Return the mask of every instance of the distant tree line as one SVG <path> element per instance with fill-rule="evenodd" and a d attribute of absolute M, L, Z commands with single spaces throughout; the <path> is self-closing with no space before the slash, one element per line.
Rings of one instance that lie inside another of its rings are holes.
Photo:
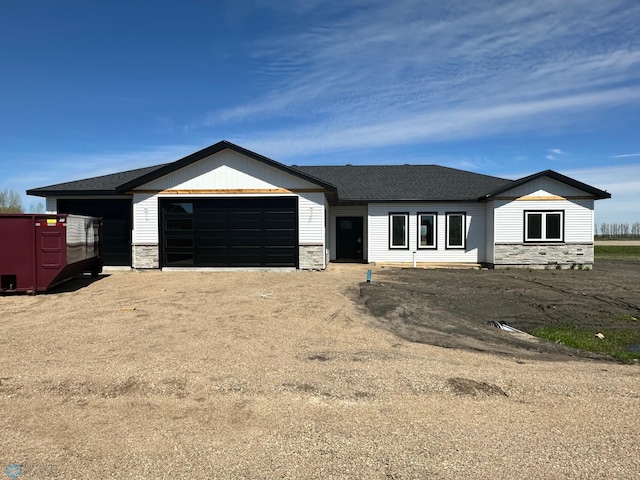
<path fill-rule="evenodd" d="M 606 223 L 602 222 L 599 227 L 596 224 L 596 235 L 601 238 L 631 238 L 640 237 L 640 222 L 636 222 L 632 224 L 626 223 Z"/>
<path fill-rule="evenodd" d="M 0 191 L 0 213 L 21 213 L 25 212 L 20 194 L 14 190 L 6 188 Z M 40 202 L 36 204 L 31 204 L 28 210 L 28 213 L 44 213 L 44 205 Z"/>

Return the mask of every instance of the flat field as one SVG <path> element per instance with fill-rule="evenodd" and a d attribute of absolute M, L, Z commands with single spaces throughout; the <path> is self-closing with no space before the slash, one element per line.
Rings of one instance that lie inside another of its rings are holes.
<path fill-rule="evenodd" d="M 370 479 L 481 478 L 635 478 L 640 470 L 640 367 L 511 345 L 503 351 L 451 345 L 447 348 L 407 340 L 396 334 L 385 313 L 365 305 L 391 285 L 398 292 L 403 284 L 442 282 L 438 295 L 444 298 L 466 285 L 465 275 L 503 275 L 502 289 L 519 288 L 515 272 L 458 271 L 458 281 L 448 271 L 373 269 L 374 284 L 362 285 L 368 265 L 332 265 L 324 272 L 257 272 L 211 273 L 179 272 L 113 273 L 93 282 L 77 279 L 51 295 L 0 297 L 0 428 L 0 468 L 20 469 L 22 478 L 250 478 Z M 396 306 L 427 323 L 447 309 L 416 291 Z M 549 272 L 543 289 L 568 289 L 574 278 L 606 278 L 597 264 L 594 271 Z M 476 319 L 490 301 L 478 306 L 469 292 L 450 304 L 451 318 Z M 637 283 L 614 283 L 612 287 L 637 292 Z M 544 313 L 566 307 L 557 302 L 540 307 Z M 419 311 L 415 305 L 432 304 L 432 310 Z M 483 324 L 493 333 L 506 334 Z M 515 307 L 508 320 L 517 318 Z"/>

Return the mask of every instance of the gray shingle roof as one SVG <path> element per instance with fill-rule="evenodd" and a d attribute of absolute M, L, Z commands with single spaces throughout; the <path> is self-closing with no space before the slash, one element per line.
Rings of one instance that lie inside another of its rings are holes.
<path fill-rule="evenodd" d="M 118 187 L 123 184 L 127 183 L 148 174 L 165 166 L 166 164 L 147 167 L 121 172 L 69 182 L 62 183 L 33 189 L 27 191 L 27 195 L 42 196 L 85 195 L 100 195 L 119 194 Z"/>
<path fill-rule="evenodd" d="M 583 191 L 592 195 L 597 199 L 604 199 L 611 198 L 611 194 L 607 192 L 591 186 L 567 176 L 561 174 L 552 170 L 545 170 L 514 181 L 509 184 L 490 193 L 484 196 L 488 200 L 510 189 L 514 188 L 541 177 L 548 177 Z"/>
<path fill-rule="evenodd" d="M 548 176 L 573 186 L 600 198 L 610 198 L 610 194 L 550 170 L 538 173 L 515 181 L 437 165 L 309 166 L 287 166 L 224 140 L 174 162 L 27 190 L 27 195 L 46 196 L 68 196 L 119 195 L 130 191 L 137 186 L 176 170 L 222 150 L 228 148 L 261 162 L 317 184 L 329 192 L 329 202 L 353 203 L 407 201 L 474 201 L 488 199 L 509 189 L 542 176 Z"/>
<path fill-rule="evenodd" d="M 331 192 L 335 192 L 335 187 L 319 179 L 313 178 L 301 171 L 296 171 L 288 166 L 264 156 L 248 150 L 225 140 L 224 140 L 178 160 L 170 163 L 80 180 L 27 190 L 27 195 L 44 196 L 113 195 L 126 193 L 143 184 L 172 172 L 226 149 L 230 149 L 255 160 L 293 175 L 315 183 Z"/>
<path fill-rule="evenodd" d="M 375 166 L 297 166 L 293 168 L 326 181 L 337 186 L 340 202 L 373 201 L 401 201 L 406 200 L 433 201 L 472 201 L 514 182 L 509 180 L 436 165 L 379 165 Z"/>

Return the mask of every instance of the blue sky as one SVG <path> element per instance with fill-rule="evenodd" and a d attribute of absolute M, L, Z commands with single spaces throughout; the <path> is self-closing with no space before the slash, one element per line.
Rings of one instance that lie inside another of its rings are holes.
<path fill-rule="evenodd" d="M 493 1 L 377 0 L 134 1 L 2 0 L 0 21 L 0 188 L 25 189 L 171 161 L 225 139 L 287 164 L 339 164 L 432 163 L 514 179 L 549 168 L 613 193 L 613 199 L 596 202 L 596 222 L 640 222 L 640 2 L 616 0 Z M 41 199 L 25 197 L 26 206 Z"/>

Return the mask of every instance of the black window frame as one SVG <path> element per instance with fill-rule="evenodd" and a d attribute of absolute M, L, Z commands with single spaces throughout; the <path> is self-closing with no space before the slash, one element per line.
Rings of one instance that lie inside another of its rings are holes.
<path fill-rule="evenodd" d="M 438 244 L 437 240 L 438 238 L 437 234 L 438 212 L 417 212 L 417 249 L 422 250 L 437 250 Z M 421 238 L 422 216 L 426 216 L 428 215 L 433 217 L 433 245 L 429 246 L 430 245 L 421 246 Z"/>
<path fill-rule="evenodd" d="M 388 244 L 390 250 L 409 250 L 409 212 L 389 212 L 388 216 L 389 216 L 388 224 L 389 240 Z M 404 217 L 405 221 L 405 230 L 404 237 L 405 245 L 399 246 L 393 245 L 393 217 Z"/>
<path fill-rule="evenodd" d="M 466 222 L 467 212 L 453 212 L 445 212 L 445 248 L 448 250 L 466 250 L 467 236 L 467 220 Z M 462 216 L 462 233 L 461 237 L 462 243 L 461 245 L 451 245 L 450 240 L 450 218 L 453 216 Z"/>
<path fill-rule="evenodd" d="M 523 215 L 523 243 L 565 243 L 565 210 L 561 209 L 557 209 L 553 210 L 524 210 Z M 546 216 L 550 214 L 560 215 L 560 238 L 549 238 L 546 234 L 547 225 Z M 532 215 L 541 215 L 541 238 L 529 238 L 529 227 L 528 218 Z"/>

